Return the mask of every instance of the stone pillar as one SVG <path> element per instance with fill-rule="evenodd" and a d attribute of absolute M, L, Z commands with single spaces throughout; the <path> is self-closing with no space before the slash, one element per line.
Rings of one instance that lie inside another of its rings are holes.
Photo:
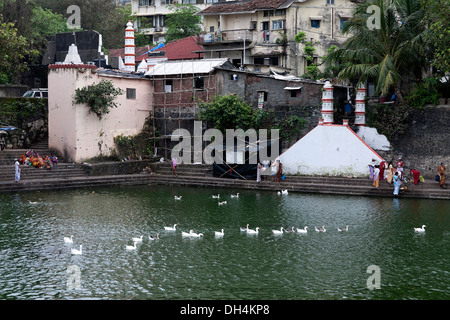
<path fill-rule="evenodd" d="M 361 126 L 365 126 L 365 99 L 367 91 L 367 90 L 364 85 L 360 85 L 362 86 L 358 87 L 355 102 L 355 125 Z"/>
<path fill-rule="evenodd" d="M 333 92 L 334 88 L 333 87 L 329 81 L 326 81 L 323 88 L 322 95 L 322 109 L 321 111 L 323 120 L 323 124 L 326 125 L 333 124 L 334 104 Z"/>
<path fill-rule="evenodd" d="M 129 20 L 127 24 L 127 28 L 125 30 L 125 44 L 124 48 L 125 70 L 134 72 L 136 70 L 135 67 L 135 43 L 134 30 L 133 25 L 130 20 Z"/>

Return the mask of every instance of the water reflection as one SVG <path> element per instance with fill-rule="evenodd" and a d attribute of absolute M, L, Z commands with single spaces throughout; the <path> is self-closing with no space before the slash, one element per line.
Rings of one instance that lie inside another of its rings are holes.
<path fill-rule="evenodd" d="M 157 186 L 88 189 L 54 192 L 35 192 L 0 196 L 0 298 L 5 299 L 329 299 L 440 299 L 449 297 L 450 287 L 448 280 L 450 210 L 448 201 L 291 194 L 281 197 L 274 192 L 172 187 Z M 367 269 L 370 265 L 379 266 L 382 274 L 381 290 L 366 289 Z M 80 288 L 75 290 L 67 287 L 70 265 L 80 269 Z M 308 234 L 290 233 L 274 236 L 271 229 L 309 226 Z M 133 251 L 124 250 L 126 245 L 132 245 L 131 237 L 145 236 Z M 205 234 L 203 238 L 182 237 L 180 232 L 192 230 Z M 253 229 L 260 226 L 259 234 L 249 234 L 238 229 L 247 224 Z M 423 224 L 428 226 L 426 234 L 416 235 L 412 229 Z M 221 207 L 210 195 L 218 193 L 228 203 Z M 70 249 L 83 243 L 83 255 L 71 255 Z M 63 237 L 74 234 L 73 245 L 64 243 Z M 163 227 L 178 223 L 176 232 L 165 231 Z M 147 235 L 160 233 L 160 240 L 150 241 Z M 349 224 L 349 232 L 338 232 L 338 228 Z M 324 225 L 328 231 L 319 233 L 313 230 Z M 214 232 L 223 229 L 224 237 L 216 238 Z M 229 196 L 240 192 L 238 200 Z M 174 200 L 174 194 L 182 196 L 182 200 Z"/>

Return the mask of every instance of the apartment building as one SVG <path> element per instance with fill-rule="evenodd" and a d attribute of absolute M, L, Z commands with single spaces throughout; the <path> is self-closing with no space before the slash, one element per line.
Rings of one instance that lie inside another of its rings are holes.
<path fill-rule="evenodd" d="M 170 5 L 179 3 L 182 4 L 192 4 L 202 10 L 208 7 L 213 3 L 219 2 L 217 0 L 131 0 L 131 5 L 132 15 L 136 17 L 135 24 L 134 26 L 136 31 L 149 36 L 149 41 L 155 43 L 165 42 L 166 39 L 165 34 L 167 30 L 166 27 L 166 16 L 172 12 L 170 9 Z"/>
<path fill-rule="evenodd" d="M 342 34 L 342 26 L 352 15 L 355 3 L 361 0 L 242 0 L 215 3 L 204 9 L 199 13 L 203 18 L 205 34 L 201 38 L 204 58 L 229 58 L 235 66 L 243 67 L 247 70 L 258 72 L 270 72 L 271 68 L 277 72 L 285 72 L 298 76 L 303 75 L 309 63 L 321 63 L 321 57 L 326 54 L 326 50 L 333 45 L 340 45 L 348 38 Z M 307 60 L 303 49 L 306 41 L 312 42 L 315 49 L 313 60 Z M 306 36 L 303 43 L 298 43 L 293 39 L 302 30 Z M 318 67 L 324 69 L 323 65 Z"/>

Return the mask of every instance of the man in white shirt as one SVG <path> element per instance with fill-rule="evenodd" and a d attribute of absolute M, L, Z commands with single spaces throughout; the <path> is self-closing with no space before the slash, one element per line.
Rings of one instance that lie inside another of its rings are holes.
<path fill-rule="evenodd" d="M 20 182 L 20 175 L 21 171 L 20 166 L 18 159 L 15 159 L 15 182 L 18 183 Z"/>

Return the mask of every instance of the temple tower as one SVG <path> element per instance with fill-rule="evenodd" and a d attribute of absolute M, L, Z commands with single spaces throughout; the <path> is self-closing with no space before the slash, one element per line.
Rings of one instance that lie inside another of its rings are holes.
<path fill-rule="evenodd" d="M 326 81 L 323 88 L 324 89 L 322 95 L 322 108 L 321 112 L 323 120 L 323 125 L 326 125 L 333 124 L 334 120 L 333 113 L 334 115 L 334 102 L 333 93 L 334 89 L 330 82 Z"/>
<path fill-rule="evenodd" d="M 125 30 L 125 38 L 124 55 L 125 63 L 124 61 L 125 69 L 125 70 L 134 72 L 135 70 L 136 72 L 135 65 L 135 43 L 134 30 L 133 25 L 129 19 L 127 26 Z"/>
<path fill-rule="evenodd" d="M 356 96 L 355 101 L 355 125 L 361 126 L 365 126 L 365 99 L 367 91 L 367 90 L 364 85 L 362 85 L 358 87 Z"/>

